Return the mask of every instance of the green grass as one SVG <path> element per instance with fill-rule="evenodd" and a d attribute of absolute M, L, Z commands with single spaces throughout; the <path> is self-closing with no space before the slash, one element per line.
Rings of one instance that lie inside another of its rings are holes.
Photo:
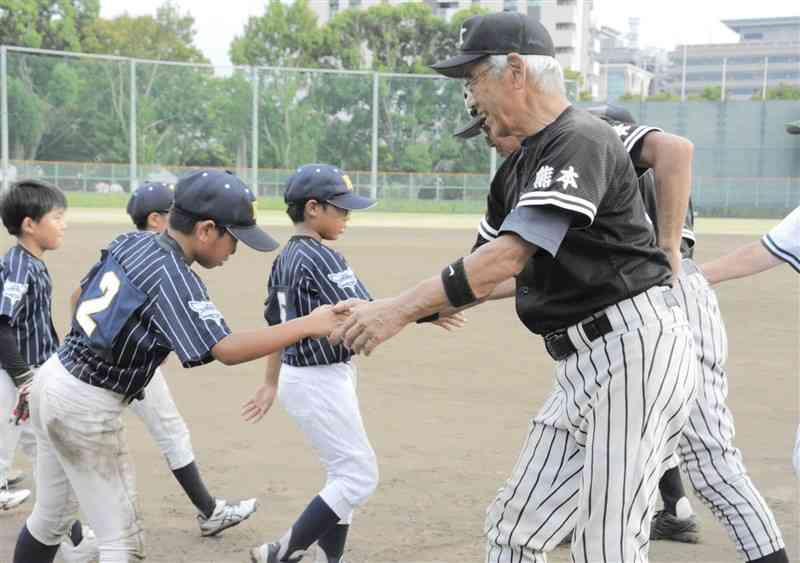
<path fill-rule="evenodd" d="M 448 201 L 395 199 L 379 200 L 377 205 L 371 209 L 377 212 L 457 214 L 472 214 L 484 212 L 485 204 L 483 200 L 467 201 L 452 200 Z M 129 195 L 124 193 L 104 194 L 85 192 L 67 192 L 67 199 L 70 207 L 81 208 L 112 208 L 125 209 Z M 285 210 L 285 204 L 281 198 L 275 197 L 260 197 L 258 207 L 262 210 Z"/>

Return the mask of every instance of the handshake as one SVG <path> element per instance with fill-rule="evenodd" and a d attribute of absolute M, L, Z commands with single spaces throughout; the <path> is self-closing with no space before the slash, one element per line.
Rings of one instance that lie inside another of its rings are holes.
<path fill-rule="evenodd" d="M 416 317 L 403 309 L 395 297 L 368 302 L 360 299 L 351 299 L 332 305 L 323 305 L 315 309 L 308 318 L 311 323 L 312 337 L 326 337 L 333 345 L 342 345 L 357 354 L 363 353 L 368 356 L 375 348 L 401 331 L 406 325 L 417 321 Z M 455 313 L 433 321 L 432 323 L 448 331 L 462 327 L 467 319 L 460 313 Z"/>

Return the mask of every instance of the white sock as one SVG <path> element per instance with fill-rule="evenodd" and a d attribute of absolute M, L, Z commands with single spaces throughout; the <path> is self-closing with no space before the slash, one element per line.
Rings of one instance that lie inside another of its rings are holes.
<path fill-rule="evenodd" d="M 675 507 L 676 513 L 676 517 L 679 519 L 685 519 L 689 518 L 694 514 L 689 500 L 685 495 L 677 502 Z"/>

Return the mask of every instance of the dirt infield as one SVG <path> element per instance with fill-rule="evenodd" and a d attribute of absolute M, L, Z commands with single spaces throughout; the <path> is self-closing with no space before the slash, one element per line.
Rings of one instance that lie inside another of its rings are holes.
<path fill-rule="evenodd" d="M 541 343 L 516 320 L 511 302 L 487 305 L 471 313 L 468 327 L 452 335 L 433 327 L 411 327 L 370 358 L 361 359 L 360 395 L 365 421 L 380 461 L 381 485 L 367 506 L 356 515 L 347 555 L 350 563 L 477 563 L 483 559 L 482 526 L 485 508 L 513 466 L 531 417 L 552 386 L 552 364 Z M 280 535 L 324 481 L 318 462 L 279 405 L 258 425 L 244 425 L 239 416 L 240 407 L 262 379 L 262 361 L 230 369 L 217 364 L 185 371 L 171 358 L 165 370 L 176 400 L 190 427 L 199 464 L 213 494 L 230 498 L 258 496 L 263 505 L 251 520 L 217 538 L 201 540 L 192 509 L 139 420 L 127 415 L 130 442 L 135 457 L 142 512 L 147 532 L 148 562 L 246 562 L 248 547 Z M 737 439 L 753 478 L 775 512 L 787 543 L 790 560 L 798 561 L 798 485 L 789 462 L 798 418 L 798 275 L 787 266 L 753 279 L 722 285 L 719 292 L 730 339 L 730 405 L 737 419 Z M 475 237 L 472 230 L 420 230 L 355 227 L 337 244 L 376 297 L 390 295 L 437 271 L 440 265 L 466 252 Z M 234 330 L 261 324 L 266 275 L 272 259 L 241 248 L 224 269 L 202 272 L 213 298 Z M 70 228 L 65 248 L 46 258 L 55 283 L 55 326 L 66 326 L 68 294 L 98 256 L 97 250 L 120 231 L 120 225 L 80 224 Z M 729 562 L 738 560 L 729 538 L 707 510 L 694 498 L 701 520 L 702 543 L 693 547 L 657 541 L 651 547 L 652 562 Z M 0 562 L 10 561 L 16 534 L 32 504 L 0 514 Z M 701 262 L 754 238 L 741 235 L 703 235 L 699 241 Z M 569 559 L 568 550 L 558 549 L 549 560 L 563 563 Z M 271 229 L 285 242 L 288 228 Z M 0 241 L 3 252 L 11 240 Z"/>

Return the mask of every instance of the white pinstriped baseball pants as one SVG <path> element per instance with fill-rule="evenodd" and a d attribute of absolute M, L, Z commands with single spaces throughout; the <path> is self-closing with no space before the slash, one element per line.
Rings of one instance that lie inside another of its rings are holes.
<path fill-rule="evenodd" d="M 622 562 L 645 563 L 648 559 L 649 529 L 658 482 L 676 447 L 682 429 L 687 420 L 697 381 L 693 342 L 685 316 L 679 307 L 664 304 L 667 288 L 657 287 L 605 309 L 613 331 L 590 343 L 579 324 L 567 329 L 577 352 L 556 364 L 556 388 L 530 424 L 530 429 L 514 471 L 488 509 L 485 528 L 487 540 L 487 563 L 545 563 L 546 555 L 570 529 L 575 531 L 570 553 L 575 563 Z"/>
<path fill-rule="evenodd" d="M 773 514 L 747 474 L 740 451 L 732 444 L 735 433 L 732 414 L 726 405 L 728 389 L 724 366 L 728 353 L 727 335 L 715 293 L 691 262 L 684 261 L 684 273 L 679 279 L 674 292 L 686 314 L 693 334 L 701 377 L 696 399 L 677 451 L 693 489 L 726 529 L 740 553 L 748 562 L 784 548 L 784 543 Z"/>

